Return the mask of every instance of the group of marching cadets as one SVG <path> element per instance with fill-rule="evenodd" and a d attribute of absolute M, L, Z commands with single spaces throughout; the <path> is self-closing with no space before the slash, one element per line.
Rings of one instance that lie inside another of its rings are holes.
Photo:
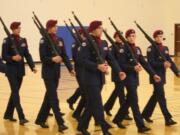
<path fill-rule="evenodd" d="M 118 127 L 123 129 L 127 127 L 122 124 L 122 120 L 133 120 L 129 115 L 129 107 L 131 108 L 136 125 L 139 133 L 143 133 L 147 132 L 152 129 L 145 126 L 144 120 L 149 123 L 154 122 L 151 118 L 156 105 L 158 102 L 164 117 L 166 126 L 171 126 L 177 124 L 172 118 L 172 116 L 168 110 L 164 91 L 164 86 L 166 82 L 166 69 L 170 68 L 174 72 L 177 77 L 180 77 L 180 71 L 170 57 L 168 47 L 163 45 L 163 30 L 156 30 L 153 35 L 154 41 L 160 51 L 165 57 L 167 61 L 163 61 L 160 55 L 155 46 L 149 46 L 147 50 L 147 62 L 142 54 L 141 49 L 136 44 L 136 33 L 134 29 L 130 29 L 126 31 L 125 35 L 128 45 L 128 47 L 124 45 L 123 41 L 122 41 L 117 31 L 114 35 L 115 44 L 109 47 L 107 45 L 107 41 L 100 39 L 103 31 L 102 22 L 100 21 L 94 21 L 90 23 L 88 30 L 94 40 L 97 44 L 102 57 L 106 60 L 103 64 L 97 64 L 95 53 L 91 45 L 85 40 L 80 47 L 76 49 L 76 59 L 78 59 L 78 64 L 84 69 L 80 71 L 83 83 L 79 83 L 78 79 L 79 88 L 75 92 L 67 101 L 69 105 L 70 109 L 74 110 L 73 105 L 81 95 L 81 99 L 78 106 L 74 112 L 73 116 L 78 122 L 78 129 L 83 135 L 87 135 L 91 134 L 87 131 L 91 115 L 95 120 L 95 126 L 99 125 L 102 129 L 103 135 L 108 135 L 112 134 L 108 131 L 111 127 L 111 125 L 107 123 L 104 117 L 104 110 L 108 116 L 112 116 L 111 112 L 110 112 L 115 102 L 117 97 L 119 98 L 120 108 L 114 118 L 112 122 L 118 126 Z M 143 67 L 150 77 L 150 82 L 153 86 L 153 94 L 149 100 L 142 113 L 141 113 L 139 108 L 138 101 L 137 89 L 139 85 L 139 74 L 142 70 Z M 108 71 L 108 63 L 112 68 L 112 80 L 115 84 L 115 88 L 112 93 L 110 97 L 104 105 L 102 103 L 101 91 L 104 83 L 104 76 Z M 130 48 L 134 55 L 137 61 L 136 65 L 132 60 L 129 48 Z M 75 43 L 72 45 L 73 50 L 77 47 Z M 124 87 L 127 91 L 127 94 L 125 96 Z M 83 111 L 82 113 L 82 106 L 85 105 Z M 81 108 L 79 111 L 79 106 L 81 106 Z M 84 103 L 83 105 L 82 100 Z"/>
<path fill-rule="evenodd" d="M 59 128 L 59 132 L 62 132 L 68 128 L 65 126 L 64 121 L 62 117 L 63 113 L 60 110 L 59 106 L 59 102 L 57 92 L 57 88 L 59 83 L 60 73 L 60 67 L 63 60 L 71 75 L 75 75 L 75 72 L 71 63 L 67 55 L 64 47 L 64 43 L 63 39 L 56 36 L 57 30 L 57 20 L 48 20 L 46 24 L 46 29 L 50 37 L 54 44 L 54 46 L 59 55 L 53 55 L 52 49 L 47 40 L 43 37 L 41 38 L 39 47 L 39 51 L 40 57 L 42 64 L 42 78 L 46 87 L 46 91 L 43 102 L 37 117 L 35 121 L 36 124 L 44 128 L 48 128 L 46 121 L 50 113 L 50 109 L 52 109 Z M 14 122 L 18 121 L 13 117 L 15 108 L 18 114 L 19 120 L 20 125 L 23 125 L 29 122 L 26 118 L 21 105 L 19 93 L 25 72 L 25 67 L 24 58 L 25 58 L 29 66 L 34 73 L 38 72 L 37 71 L 31 55 L 29 52 L 28 47 L 27 40 L 19 35 L 21 31 L 20 22 L 13 22 L 10 26 L 12 32 L 11 36 L 4 39 L 2 47 L 2 59 L 0 62 L 0 68 L 2 72 L 4 72 L 9 82 L 11 90 L 11 93 L 7 107 L 7 108 L 4 114 L 4 119 Z M 5 64 L 1 61 L 3 60 L 7 63 Z"/>
<path fill-rule="evenodd" d="M 180 77 L 180 71 L 170 57 L 168 47 L 163 45 L 163 30 L 156 30 L 153 35 L 154 40 L 157 46 L 149 46 L 147 50 L 147 62 L 142 54 L 140 47 L 136 45 L 136 33 L 134 29 L 126 30 L 125 37 L 127 41 L 127 46 L 121 39 L 118 32 L 113 35 L 115 41 L 116 42 L 109 47 L 107 41 L 101 39 L 103 32 L 102 22 L 96 20 L 91 22 L 88 28 L 88 32 L 96 45 L 99 54 L 104 61 L 98 63 L 97 52 L 89 41 L 86 36 L 86 32 L 81 28 L 78 32 L 81 38 L 81 45 L 74 42 L 72 46 L 72 53 L 74 64 L 74 68 L 72 65 L 66 53 L 65 47 L 63 39 L 57 36 L 57 20 L 48 20 L 46 24 L 46 30 L 53 44 L 57 54 L 55 56 L 48 38 L 44 37 L 40 38 L 39 49 L 40 59 L 42 63 L 42 76 L 46 89 L 45 95 L 39 112 L 35 121 L 35 123 L 43 128 L 49 128 L 47 121 L 51 108 L 53 112 L 58 126 L 58 131 L 63 133 L 64 131 L 68 129 L 63 118 L 63 114 L 59 106 L 59 102 L 57 92 L 57 88 L 59 84 L 61 63 L 63 62 L 72 76 L 76 76 L 77 81 L 79 86 L 73 95 L 67 99 L 70 109 L 74 110 L 74 111 L 72 116 L 77 120 L 78 124 L 77 130 L 84 135 L 91 135 L 88 131 L 89 124 L 92 117 L 94 118 L 96 126 L 100 126 L 104 135 L 112 135 L 109 131 L 112 127 L 105 119 L 104 111 L 107 115 L 112 116 L 111 111 L 117 98 L 119 98 L 120 107 L 112 122 L 120 128 L 123 129 L 127 127 L 121 123 L 124 120 L 133 120 L 129 115 L 129 109 L 130 107 L 139 133 L 144 133 L 152 130 L 146 126 L 144 120 L 150 123 L 154 122 L 151 118 L 156 105 L 158 102 L 164 117 L 166 126 L 170 126 L 176 124 L 171 115 L 167 107 L 164 88 L 166 81 L 166 69 L 170 68 L 174 72 L 177 77 Z M 32 71 L 32 72 L 36 73 L 37 71 L 31 55 L 29 52 L 28 46 L 26 38 L 22 38 L 20 35 L 21 29 L 21 22 L 14 22 L 9 26 L 12 31 L 11 36 L 4 39 L 2 47 L 2 60 L 0 57 L 0 72 L 4 72 L 8 79 L 11 90 L 11 93 L 6 110 L 4 114 L 4 119 L 14 122 L 18 121 L 13 116 L 15 108 L 17 110 L 20 125 L 23 125 L 29 122 L 26 118 L 21 105 L 19 93 L 25 72 L 25 68 L 24 57 Z M 144 69 L 149 74 L 150 82 L 153 86 L 153 93 L 144 109 L 142 113 L 141 113 L 139 108 L 137 91 L 139 84 L 139 73 Z M 108 66 L 111 66 L 112 70 L 112 80 L 115 84 L 115 88 L 106 103 L 103 105 L 101 93 L 103 86 L 105 83 L 105 75 L 108 74 Z M 167 60 L 163 61 L 157 50 L 157 47 Z M 73 105 L 79 97 L 81 98 L 75 110 Z"/>

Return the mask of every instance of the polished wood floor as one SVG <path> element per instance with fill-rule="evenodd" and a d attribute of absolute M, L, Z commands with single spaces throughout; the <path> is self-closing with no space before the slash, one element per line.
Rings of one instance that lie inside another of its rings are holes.
<path fill-rule="evenodd" d="M 26 126 L 21 126 L 17 123 L 13 123 L 8 121 L 3 120 L 3 114 L 5 110 L 9 96 L 10 92 L 10 88 L 6 79 L 3 74 L 0 74 L 0 135 L 54 135 L 61 134 L 57 132 L 57 126 L 53 116 L 48 119 L 48 123 L 50 127 L 49 129 L 43 129 L 35 125 L 34 122 L 42 102 L 45 90 L 43 82 L 40 75 L 41 71 L 41 65 L 37 65 L 38 71 L 40 71 L 36 74 L 31 73 L 28 67 L 26 68 L 27 74 L 24 79 L 23 84 L 21 90 L 21 102 L 25 112 L 26 116 L 30 121 Z M 170 127 L 165 127 L 163 118 L 162 114 L 158 105 L 157 106 L 154 113 L 152 118 L 155 123 L 146 125 L 152 128 L 152 130 L 149 135 L 180 135 L 180 79 L 176 78 L 170 70 L 168 70 L 167 75 L 166 95 L 168 107 L 172 114 L 174 118 L 178 123 L 176 126 Z M 76 131 L 77 123 L 71 116 L 72 112 L 68 107 L 66 100 L 68 97 L 72 95 L 75 90 L 77 86 L 75 79 L 69 75 L 65 67 L 63 67 L 62 72 L 62 77 L 60 81 L 60 84 L 58 88 L 58 93 L 60 101 L 60 106 L 62 111 L 66 113 L 64 118 L 69 128 L 64 134 L 67 135 L 75 135 L 79 133 Z M 141 84 L 138 90 L 139 97 L 139 101 L 140 109 L 142 110 L 151 95 L 152 91 L 152 87 L 149 83 L 148 76 L 144 70 L 140 75 L 140 82 Z M 134 121 L 129 122 L 125 121 L 125 124 L 128 125 L 128 128 L 124 130 L 118 128 L 111 123 L 114 128 L 110 130 L 114 135 L 138 135 L 137 130 Z M 107 82 L 102 93 L 104 102 L 106 101 L 112 91 L 114 86 L 110 79 L 110 75 L 106 78 Z M 99 127 L 94 127 L 94 121 L 92 120 L 90 125 L 89 130 L 93 135 L 100 135 L 101 133 Z M 112 111 L 113 114 L 115 114 L 119 108 L 118 99 Z M 175 61 L 180 69 L 180 58 L 175 58 Z M 110 123 L 113 117 L 105 117 Z M 17 118 L 17 115 L 15 111 L 15 118 Z"/>

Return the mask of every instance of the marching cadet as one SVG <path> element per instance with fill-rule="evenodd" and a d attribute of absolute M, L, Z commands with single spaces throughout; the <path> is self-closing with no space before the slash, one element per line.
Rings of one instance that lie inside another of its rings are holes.
<path fill-rule="evenodd" d="M 112 80 L 113 81 L 115 85 L 115 89 L 113 91 L 111 95 L 107 101 L 104 106 L 104 109 L 107 115 L 112 116 L 111 112 L 110 111 L 115 103 L 117 97 L 119 97 L 119 101 L 120 105 L 124 104 L 126 101 L 126 99 L 124 87 L 124 82 L 119 79 L 118 74 L 115 74 L 112 70 L 112 76 L 111 74 Z M 119 33 L 115 32 L 114 36 L 113 36 L 115 40 L 115 44 L 110 47 L 112 53 L 115 58 L 118 62 L 119 63 L 121 63 L 123 57 L 125 57 L 122 55 L 126 55 L 124 53 L 124 46 L 122 41 L 118 35 L 118 34 Z M 127 114 L 125 117 L 126 120 L 132 120 L 132 118 Z"/>
<path fill-rule="evenodd" d="M 5 73 L 6 67 L 1 58 L 0 56 L 0 72 Z"/>
<path fill-rule="evenodd" d="M 81 83 L 82 85 L 81 81 L 82 83 L 81 74 L 81 67 L 78 62 L 77 59 L 78 54 L 78 50 L 80 46 L 75 43 L 72 46 L 71 52 L 72 50 L 72 56 L 74 63 L 76 75 L 76 78 L 79 86 L 76 90 L 74 94 L 68 99 L 67 100 L 68 105 L 69 103 L 69 108 L 72 110 L 74 110 L 73 104 L 75 104 L 75 103 L 81 95 L 81 88 L 82 90 L 81 85 L 82 87 Z M 79 107 L 77 107 L 75 112 L 73 116 L 74 118 L 78 118 L 79 114 L 81 111 L 81 109 L 80 108 L 83 108 L 81 107 L 79 108 Z M 84 33 L 82 29 L 79 29 L 78 32 L 80 36 L 83 41 L 81 42 L 85 41 L 86 37 L 85 39 Z M 83 103 L 81 102 L 83 101 L 79 102 L 80 103 Z M 80 104 L 78 105 L 82 106 Z M 77 112 L 77 116 L 76 114 Z"/>
<path fill-rule="evenodd" d="M 36 120 L 35 123 L 43 128 L 48 128 L 48 126 L 46 123 L 50 109 L 52 109 L 55 116 L 55 118 L 57 122 L 59 130 L 57 131 L 62 132 L 67 129 L 69 128 L 64 125 L 64 121 L 60 112 L 59 103 L 57 92 L 57 88 L 59 83 L 60 73 L 60 69 L 62 60 L 63 60 L 71 75 L 75 75 L 75 73 L 68 57 L 65 50 L 63 39 L 56 36 L 57 30 L 57 20 L 48 20 L 46 24 L 46 28 L 48 33 L 54 44 L 54 46 L 59 55 L 58 56 L 54 56 L 52 50 L 51 45 L 47 39 L 43 37 L 40 41 L 39 54 L 40 52 L 40 58 L 42 62 L 42 77 L 44 81 L 46 89 L 46 91 L 44 99 L 40 110 Z"/>
<path fill-rule="evenodd" d="M 159 82 L 161 80 L 159 76 L 155 74 L 155 73 L 150 66 L 145 60 L 141 52 L 141 50 L 137 45 L 136 47 L 135 41 L 136 37 L 135 30 L 131 29 L 128 29 L 125 35 L 127 39 L 128 43 L 129 46 L 132 51 L 138 62 L 138 63 L 136 66 L 132 60 L 133 59 L 129 57 L 129 49 L 128 51 L 126 46 L 124 49 L 124 57 L 122 57 L 123 60 L 120 65 L 121 65 L 122 69 L 127 75 L 127 76 L 124 82 L 125 85 L 127 90 L 127 98 L 125 103 L 124 105 L 123 103 L 118 112 L 113 120 L 113 123 L 118 124 L 116 125 L 120 128 L 126 128 L 123 124 L 122 126 L 122 122 L 126 115 L 128 111 L 128 108 L 131 107 L 136 124 L 137 128 L 138 128 L 138 132 L 142 133 L 146 132 L 150 130 L 151 129 L 145 126 L 145 125 L 139 109 L 138 101 L 137 88 L 139 84 L 139 79 L 138 75 L 141 70 L 142 70 L 142 65 L 145 69 L 155 81 Z"/>
<path fill-rule="evenodd" d="M 78 60 L 80 48 L 82 46 L 78 46 L 76 43 L 72 50 L 73 56 L 73 58 L 75 62 L 75 68 L 77 81 L 79 85 L 79 88 L 77 92 L 77 93 L 81 92 L 80 93 L 81 98 L 72 116 L 77 120 L 79 120 L 83 110 L 85 106 L 85 96 L 83 88 L 84 89 L 83 83 L 84 83 L 83 77 L 82 66 Z M 80 30 L 78 31 L 81 37 L 82 41 L 82 43 L 85 42 L 86 38 L 82 29 L 78 29 Z"/>
<path fill-rule="evenodd" d="M 180 77 L 180 72 L 170 57 L 168 47 L 163 45 L 163 32 L 162 30 L 158 30 L 154 32 L 153 36 L 156 43 L 158 47 L 161 52 L 165 57 L 167 60 L 168 61 L 163 61 L 161 57 L 158 53 L 154 46 L 150 46 L 147 50 L 147 55 L 148 61 L 156 72 L 162 79 L 163 80 L 159 83 L 156 83 L 151 77 L 150 79 L 150 83 L 153 84 L 154 92 L 153 90 L 153 95 L 152 95 L 144 109 L 142 114 L 144 118 L 146 121 L 151 123 L 153 122 L 150 118 L 152 115 L 154 110 L 157 103 L 159 103 L 161 111 L 162 111 L 165 121 L 165 125 L 168 126 L 170 126 L 176 124 L 176 123 L 172 118 L 172 116 L 169 111 L 167 107 L 167 105 L 165 95 L 164 86 L 166 83 L 166 71 L 168 68 L 172 68 L 171 69 L 177 77 Z"/>
<path fill-rule="evenodd" d="M 6 75 L 8 79 L 11 89 L 11 93 L 7 107 L 7 108 L 4 115 L 4 119 L 12 121 L 17 121 L 14 117 L 13 119 L 14 109 L 18 110 L 17 111 L 21 126 L 22 125 L 23 125 L 29 121 L 25 118 L 22 107 L 20 103 L 20 98 L 19 93 L 23 79 L 23 77 L 25 74 L 25 69 L 24 58 L 25 58 L 29 66 L 34 73 L 38 72 L 37 71 L 34 64 L 31 54 L 29 52 L 27 42 L 25 38 L 22 38 L 20 35 L 21 29 L 20 25 L 22 24 L 19 22 L 13 22 L 10 26 L 12 33 L 11 37 L 9 37 L 5 38 L 2 47 L 2 57 L 5 62 L 6 60 Z M 13 48 L 16 48 L 18 52 L 19 53 L 15 52 Z M 12 44 L 16 46 L 15 47 L 13 46 L 12 45 Z M 13 40 L 13 43 L 10 41 Z"/>
<path fill-rule="evenodd" d="M 104 135 L 110 135 L 112 134 L 108 131 L 111 127 L 105 120 L 104 116 L 104 112 L 102 102 L 101 92 L 103 85 L 105 82 L 105 73 L 108 73 L 108 66 L 106 62 L 102 64 L 98 64 L 97 61 L 95 53 L 92 47 L 92 45 L 87 42 L 83 43 L 80 52 L 79 60 L 83 67 L 83 71 L 82 69 L 83 75 L 84 83 L 84 90 L 86 98 L 86 105 L 85 110 L 82 115 L 79 121 L 78 126 L 78 131 L 79 131 L 84 135 L 89 135 L 91 134 L 87 131 L 91 117 L 93 116 L 95 120 L 101 127 Z M 101 21 L 94 21 L 90 23 L 88 30 L 90 33 L 97 46 L 101 56 L 110 64 L 117 74 L 118 73 L 121 80 L 124 80 L 126 76 L 124 72 L 122 72 L 118 64 L 109 51 L 108 48 L 107 42 L 102 40 L 101 39 L 102 32 L 103 30 Z"/>

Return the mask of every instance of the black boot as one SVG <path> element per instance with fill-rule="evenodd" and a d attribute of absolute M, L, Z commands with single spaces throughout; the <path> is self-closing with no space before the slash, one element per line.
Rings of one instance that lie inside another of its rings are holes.
<path fill-rule="evenodd" d="M 90 135 L 90 133 L 85 129 L 78 129 L 80 128 L 76 129 L 83 134 L 81 135 Z"/>
<path fill-rule="evenodd" d="M 126 129 L 126 125 L 125 127 L 120 121 L 118 124 L 117 122 L 117 126 L 122 129 Z"/>
<path fill-rule="evenodd" d="M 77 116 L 74 114 L 71 116 L 78 121 L 80 120 L 80 116 Z"/>
<path fill-rule="evenodd" d="M 61 124 L 57 127 L 59 127 L 59 130 L 58 131 L 62 133 L 63 133 L 63 131 L 68 129 L 68 127 L 63 124 Z"/>
<path fill-rule="evenodd" d="M 108 116 L 112 116 L 111 112 L 109 111 L 111 110 L 105 110 L 105 112 Z"/>
<path fill-rule="evenodd" d="M 150 123 L 154 123 L 152 122 L 154 121 L 149 118 L 144 118 L 146 122 Z"/>
<path fill-rule="evenodd" d="M 69 108 L 72 110 L 74 110 L 73 103 L 70 102 L 68 98 L 67 103 L 69 104 Z"/>
<path fill-rule="evenodd" d="M 171 126 L 177 124 L 177 122 L 176 122 L 172 119 L 168 119 L 170 120 L 166 120 L 165 125 L 167 126 Z"/>
<path fill-rule="evenodd" d="M 21 119 L 19 123 L 21 125 L 23 125 L 29 122 L 27 119 Z"/>
<path fill-rule="evenodd" d="M 150 131 L 151 129 L 145 126 L 143 126 L 143 127 L 138 129 L 139 134 L 140 133 L 144 133 Z"/>
<path fill-rule="evenodd" d="M 34 123 L 42 127 L 43 128 L 49 128 L 49 126 L 44 122 L 36 122 Z"/>
<path fill-rule="evenodd" d="M 4 117 L 5 120 L 8 120 L 12 122 L 16 122 L 18 120 L 12 117 Z"/>
<path fill-rule="evenodd" d="M 126 129 L 126 125 L 125 127 L 121 122 L 117 122 L 113 121 L 113 123 L 117 125 L 118 127 L 122 129 Z"/>
<path fill-rule="evenodd" d="M 127 120 L 134 120 L 127 114 L 124 119 Z"/>
<path fill-rule="evenodd" d="M 113 135 L 108 131 L 103 131 L 103 135 Z"/>

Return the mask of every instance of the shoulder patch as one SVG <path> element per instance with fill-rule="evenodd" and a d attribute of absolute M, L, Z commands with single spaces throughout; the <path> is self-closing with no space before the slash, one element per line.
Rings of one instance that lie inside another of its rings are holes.
<path fill-rule="evenodd" d="M 6 39 L 4 39 L 3 42 L 4 45 L 6 43 Z"/>
<path fill-rule="evenodd" d="M 84 41 L 82 44 L 83 47 L 87 46 L 87 45 Z"/>
<path fill-rule="evenodd" d="M 60 40 L 58 45 L 61 47 L 63 47 L 63 42 L 61 41 Z"/>
<path fill-rule="evenodd" d="M 44 39 L 41 39 L 40 42 L 40 44 L 43 44 L 44 43 Z"/>
<path fill-rule="evenodd" d="M 78 53 L 81 49 L 81 47 L 78 47 L 77 51 L 78 49 Z"/>
<path fill-rule="evenodd" d="M 106 51 L 108 50 L 108 47 L 106 47 L 102 48 Z"/>
<path fill-rule="evenodd" d="M 22 43 L 21 46 L 22 47 L 26 47 L 26 43 Z"/>
<path fill-rule="evenodd" d="M 165 50 L 165 54 L 169 54 L 169 51 L 167 50 Z"/>
<path fill-rule="evenodd" d="M 75 44 L 72 44 L 72 48 L 76 47 L 75 46 Z"/>
<path fill-rule="evenodd" d="M 147 52 L 151 52 L 152 48 L 151 50 L 150 46 L 147 50 Z"/>
<path fill-rule="evenodd" d="M 137 54 L 140 55 L 141 53 L 140 49 L 138 47 L 137 49 Z"/>
<path fill-rule="evenodd" d="M 119 53 L 124 53 L 124 49 L 121 48 L 119 51 Z"/>
<path fill-rule="evenodd" d="M 134 60 L 132 59 L 128 60 L 131 62 Z"/>

